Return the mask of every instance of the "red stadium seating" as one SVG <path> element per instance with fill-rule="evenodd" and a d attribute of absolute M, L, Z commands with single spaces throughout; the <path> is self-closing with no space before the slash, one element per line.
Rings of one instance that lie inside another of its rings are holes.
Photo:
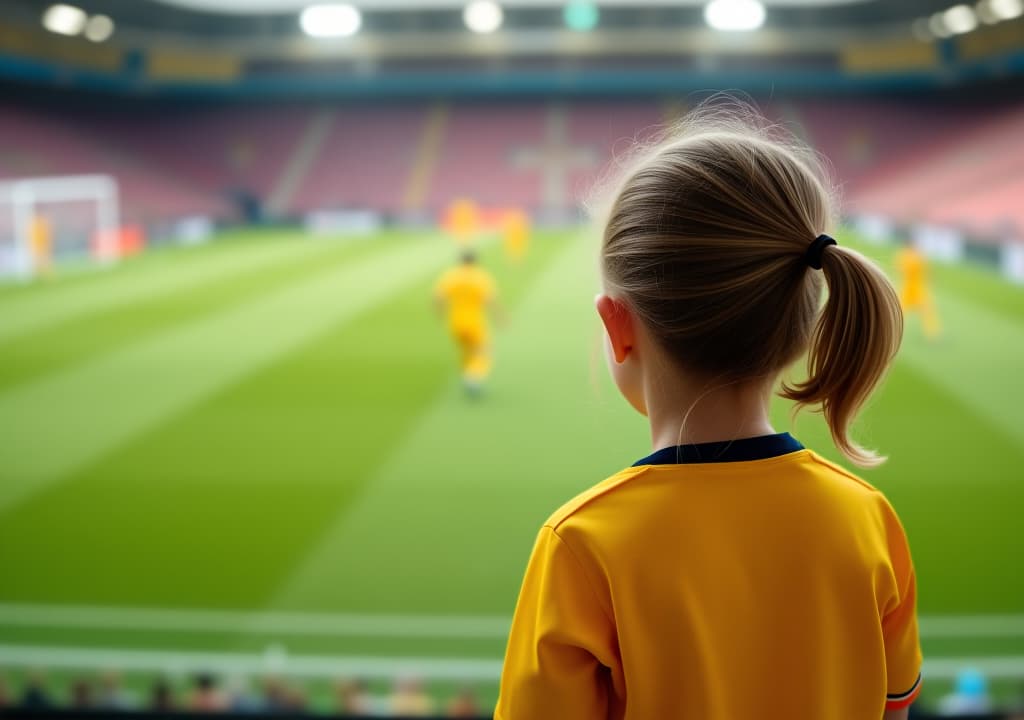
<path fill-rule="evenodd" d="M 178 181 L 159 167 L 149 164 L 124 146 L 106 143 L 91 133 L 81 131 L 64 120 L 33 112 L 8 112 L 0 113 L 0 178 L 104 173 L 114 175 L 119 181 L 123 219 L 130 223 L 145 223 L 197 214 L 218 216 L 227 213 L 227 206 L 215 196 Z"/>
<path fill-rule="evenodd" d="M 93 107 L 71 111 L 8 104 L 0 113 L 0 177 L 109 172 L 120 180 L 125 220 L 147 225 L 193 214 L 228 220 L 235 216 L 230 194 L 243 192 L 271 203 L 274 215 L 299 215 L 313 210 L 349 208 L 439 216 L 452 201 L 465 196 L 485 207 L 522 207 L 532 212 L 571 212 L 632 142 L 664 126 L 667 105 L 650 100 L 580 100 L 471 103 L 335 104 L 320 103 L 152 106 L 142 103 L 134 110 Z M 1024 210 L 1019 200 L 1024 187 L 1024 107 L 1014 106 L 939 105 L 851 98 L 839 100 L 768 101 L 762 108 L 770 118 L 802 136 L 828 157 L 840 181 L 848 212 L 880 214 L 898 221 L 951 224 L 994 239 L 1024 234 Z"/>

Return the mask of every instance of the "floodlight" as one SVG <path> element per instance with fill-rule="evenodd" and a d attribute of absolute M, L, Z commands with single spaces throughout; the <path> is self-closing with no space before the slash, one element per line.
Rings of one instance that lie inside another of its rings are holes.
<path fill-rule="evenodd" d="M 362 20 L 360 12 L 354 6 L 347 4 L 323 4 L 309 6 L 303 10 L 300 16 L 299 23 L 304 33 L 312 37 L 324 38 L 331 37 L 345 37 L 355 35 L 360 28 Z"/>
<path fill-rule="evenodd" d="M 995 16 L 1000 20 L 1008 20 L 1016 18 L 1024 14 L 1024 0 L 989 0 L 989 6 Z"/>
<path fill-rule="evenodd" d="M 710 27 L 723 31 L 749 31 L 756 30 L 764 24 L 766 14 L 764 5 L 757 0 L 713 0 L 705 7 L 704 14 L 705 20 Z"/>
<path fill-rule="evenodd" d="M 978 26 L 978 21 L 972 8 L 965 4 L 960 4 L 947 9 L 943 14 L 943 18 L 945 26 L 954 34 L 963 34 L 973 30 Z"/>
<path fill-rule="evenodd" d="M 944 14 L 943 12 L 939 12 L 932 15 L 928 21 L 928 27 L 932 34 L 939 38 L 947 38 L 951 36 L 952 32 L 945 23 Z"/>
<path fill-rule="evenodd" d="M 582 32 L 593 30 L 597 25 L 599 21 L 599 10 L 596 4 L 587 0 L 574 0 L 566 5 L 564 11 L 564 21 L 569 29 Z"/>
<path fill-rule="evenodd" d="M 466 25 L 471 31 L 481 34 L 487 34 L 496 31 L 503 24 L 503 12 L 500 5 L 492 0 L 475 0 L 464 7 L 463 18 Z"/>
<path fill-rule="evenodd" d="M 90 18 L 85 25 L 84 32 L 85 37 L 90 41 L 99 43 L 108 39 L 113 34 L 115 27 L 113 20 L 106 15 L 98 14 Z"/>
<path fill-rule="evenodd" d="M 87 16 L 83 10 L 77 7 L 65 4 L 55 4 L 46 9 L 42 18 L 42 24 L 48 30 L 54 33 L 71 36 L 80 34 L 86 24 Z"/>

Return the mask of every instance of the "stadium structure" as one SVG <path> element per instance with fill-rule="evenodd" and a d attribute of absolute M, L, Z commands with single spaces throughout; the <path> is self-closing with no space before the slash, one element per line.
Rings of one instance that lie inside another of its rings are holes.
<path fill-rule="evenodd" d="M 829 158 L 843 184 L 844 210 L 878 232 L 900 226 L 945 254 L 988 253 L 1019 278 L 1021 261 L 1014 247 L 1022 235 L 1019 74 L 1024 68 L 1024 37 L 1017 0 L 999 0 L 949 8 L 941 2 L 770 2 L 757 31 L 715 30 L 705 19 L 715 7 L 737 8 L 738 22 L 747 3 L 646 2 L 556 3 L 365 2 L 304 11 L 304 3 L 94 1 L 86 8 L 13 0 L 6 4 L 0 42 L 6 101 L 0 172 L 7 178 L 101 174 L 117 180 L 122 225 L 141 227 L 152 240 L 199 233 L 207 226 L 246 221 L 411 224 L 433 221 L 454 199 L 468 195 L 484 206 L 510 205 L 525 208 L 541 223 L 571 223 L 594 180 L 629 139 L 666 124 L 713 89 L 746 93 L 769 116 L 805 138 Z M 12 199 L 32 192 L 6 184 L 3 189 L 6 234 L 29 232 Z M 480 16 L 486 27 L 468 28 Z"/>

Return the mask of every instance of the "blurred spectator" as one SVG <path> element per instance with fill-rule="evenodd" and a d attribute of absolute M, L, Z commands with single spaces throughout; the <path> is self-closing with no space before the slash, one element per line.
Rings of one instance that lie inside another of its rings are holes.
<path fill-rule="evenodd" d="M 938 708 L 939 714 L 946 716 L 971 715 L 977 715 L 989 713 L 992 709 L 992 703 L 988 693 L 987 680 L 981 672 L 975 669 L 967 668 L 959 672 L 956 677 L 954 691 L 940 700 Z"/>
<path fill-rule="evenodd" d="M 172 712 L 176 710 L 176 704 L 172 688 L 170 684 L 166 679 L 160 678 L 155 681 L 150 692 L 149 710 L 156 712 Z"/>
<path fill-rule="evenodd" d="M 389 712 L 395 715 L 408 716 L 430 716 L 434 711 L 434 701 L 425 691 L 422 682 L 417 678 L 407 677 L 396 681 L 389 703 Z"/>
<path fill-rule="evenodd" d="M 40 671 L 33 671 L 27 678 L 23 694 L 21 700 L 21 707 L 28 709 L 42 709 L 49 708 L 53 706 L 52 698 L 47 690 L 45 675 Z"/>
<path fill-rule="evenodd" d="M 71 698 L 70 702 L 73 709 L 88 709 L 94 707 L 94 689 L 92 683 L 88 680 L 84 678 L 79 678 L 72 683 L 71 692 Z"/>
<path fill-rule="evenodd" d="M 96 707 L 112 710 L 124 710 L 133 709 L 136 705 L 136 698 L 123 687 L 121 675 L 115 671 L 107 671 L 101 676 L 100 681 L 99 693 L 96 702 Z"/>
<path fill-rule="evenodd" d="M 6 676 L 0 674 L 0 709 L 10 706 L 12 704 L 8 686 Z"/>
<path fill-rule="evenodd" d="M 263 705 L 265 710 L 272 712 L 276 712 L 283 711 L 288 709 L 288 695 L 287 688 L 283 681 L 279 678 L 274 676 L 265 676 L 262 681 L 263 691 Z"/>
<path fill-rule="evenodd" d="M 447 708 L 447 716 L 453 718 L 472 718 L 484 715 L 481 711 L 479 703 L 473 690 L 468 687 L 463 687 L 449 702 Z"/>
<path fill-rule="evenodd" d="M 216 680 L 211 673 L 201 673 L 196 676 L 193 691 L 188 702 L 188 709 L 197 712 L 219 712 L 228 709 L 228 704 L 225 697 L 217 686 Z"/>
<path fill-rule="evenodd" d="M 232 712 L 245 713 L 258 712 L 264 710 L 264 705 L 261 699 L 256 696 L 251 692 L 247 679 L 239 675 L 230 676 L 225 685 L 227 706 Z"/>
<path fill-rule="evenodd" d="M 359 679 L 340 679 L 336 685 L 336 710 L 339 714 L 366 715 L 374 714 L 376 709 L 373 697 L 369 693 L 365 680 Z"/>

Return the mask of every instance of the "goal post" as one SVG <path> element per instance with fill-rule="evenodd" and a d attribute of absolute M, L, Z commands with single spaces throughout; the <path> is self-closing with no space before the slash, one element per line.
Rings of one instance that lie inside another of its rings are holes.
<path fill-rule="evenodd" d="M 118 256 L 118 235 L 120 227 L 119 191 L 116 180 L 108 175 L 76 175 L 68 176 L 26 178 L 0 181 L 0 277 L 30 278 L 47 272 L 54 264 L 69 262 L 114 262 Z"/>

